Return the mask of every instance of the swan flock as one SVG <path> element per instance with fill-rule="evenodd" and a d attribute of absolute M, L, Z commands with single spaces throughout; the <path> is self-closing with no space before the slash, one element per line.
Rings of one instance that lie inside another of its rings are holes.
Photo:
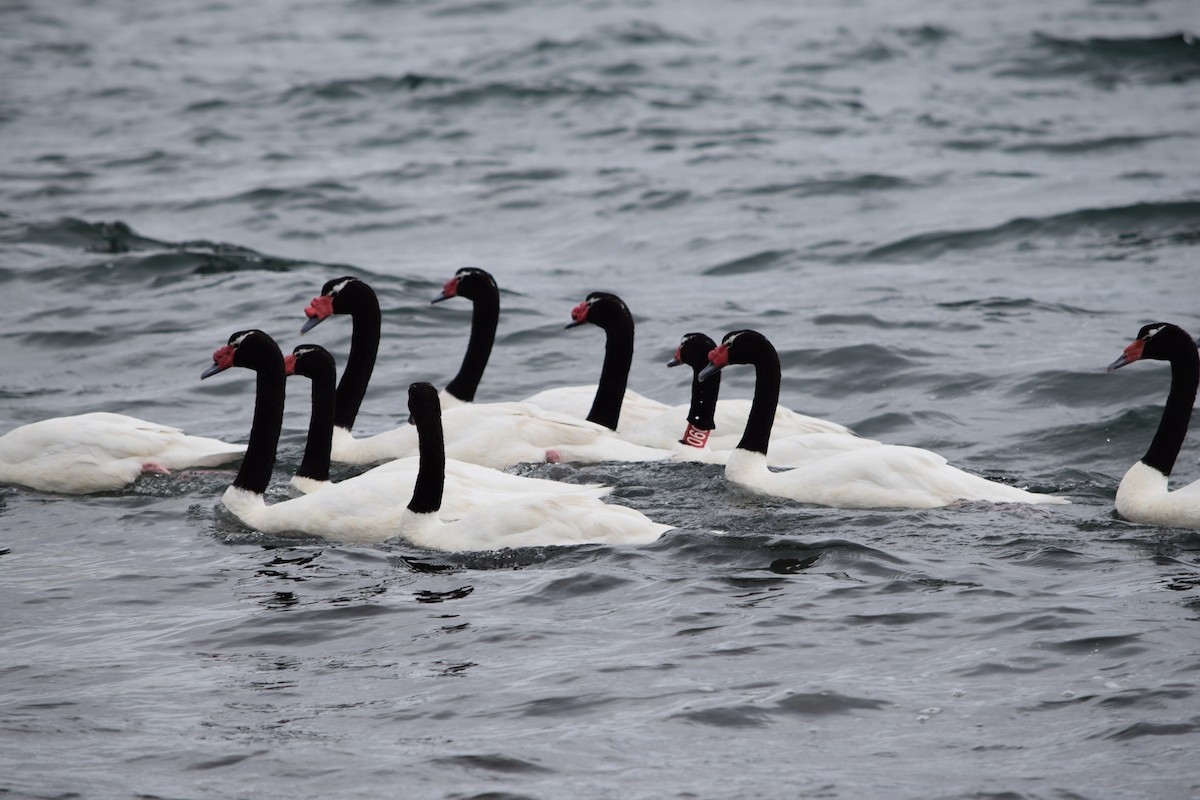
<path fill-rule="evenodd" d="M 334 355 L 316 343 L 300 344 L 286 357 L 272 336 L 254 329 L 235 332 L 214 353 L 203 380 L 240 366 L 254 376 L 254 410 L 247 445 L 232 444 L 117 413 L 94 412 L 33 422 L 0 435 L 0 483 L 67 495 L 121 491 L 142 475 L 242 463 L 221 502 L 244 526 L 269 534 L 299 533 L 337 541 L 375 543 L 398 538 L 418 547 L 454 551 L 589 543 L 646 544 L 671 528 L 607 498 L 610 488 L 522 477 L 503 470 L 523 462 L 694 461 L 723 465 L 727 484 L 737 492 L 820 506 L 871 509 L 931 508 L 966 502 L 1054 505 L 1068 500 L 990 480 L 955 467 L 932 451 L 860 437 L 843 424 L 802 414 L 780 404 L 781 364 L 773 343 L 759 330 L 732 330 L 717 343 L 700 331 L 683 334 L 668 367 L 686 367 L 691 377 L 689 402 L 672 405 L 641 395 L 628 386 L 635 334 L 634 318 L 620 296 L 594 291 L 571 310 L 565 329 L 601 329 L 606 349 L 595 384 L 551 388 L 522 399 L 493 403 L 476 402 L 500 322 L 500 291 L 492 274 L 474 267 L 458 270 L 430 302 L 437 304 L 460 298 L 472 303 L 470 336 L 459 370 L 440 392 L 428 383 L 412 383 L 394 428 L 363 437 L 353 433 L 380 351 L 383 317 L 378 298 L 366 281 L 350 276 L 329 280 L 306 308 L 301 333 L 349 323 L 351 338 L 339 379 Z M 1197 342 L 1175 324 L 1156 323 L 1145 326 L 1108 369 L 1109 373 L 1141 360 L 1163 360 L 1171 364 L 1171 388 L 1150 448 L 1121 479 L 1115 498 L 1116 513 L 1132 523 L 1200 530 L 1200 481 L 1169 491 L 1168 480 L 1184 442 L 1200 378 Z M 303 459 L 291 481 L 294 498 L 269 503 L 263 498 L 272 478 L 290 376 L 308 379 L 309 428 Z M 738 364 L 753 368 L 755 381 L 752 400 L 719 398 L 721 372 Z M 340 482 L 328 478 L 332 461 L 370 468 Z"/>

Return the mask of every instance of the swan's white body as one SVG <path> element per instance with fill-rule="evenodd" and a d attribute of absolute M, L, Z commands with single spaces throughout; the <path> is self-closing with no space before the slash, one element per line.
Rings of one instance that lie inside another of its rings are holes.
<path fill-rule="evenodd" d="M 468 403 L 456 397 L 444 388 L 439 393 L 439 400 L 443 409 L 447 409 L 464 405 L 467 405 Z"/>
<path fill-rule="evenodd" d="M 669 451 L 643 447 L 621 440 L 603 426 L 547 411 L 528 403 L 503 403 L 479 404 L 469 403 L 446 409 L 442 416 L 448 458 L 500 469 L 519 463 L 552 461 L 579 462 L 664 460 L 672 456 Z M 357 440 L 344 428 L 335 428 L 332 445 L 332 459 L 345 463 L 371 463 L 418 454 L 418 437 L 416 426 L 403 425 L 384 433 Z"/>
<path fill-rule="evenodd" d="M 801 443 L 783 438 L 778 445 L 770 437 L 780 389 L 780 365 L 776 349 L 762 334 L 751 330 L 728 332 L 720 345 L 709 353 L 710 366 L 696 376 L 702 383 L 729 364 L 752 364 L 756 373 L 755 395 L 742 440 L 726 462 L 725 472 L 728 482 L 744 491 L 806 503 L 843 508 L 933 508 L 961 501 L 1043 504 L 1059 504 L 1069 502 L 1061 498 L 1029 492 L 981 478 L 949 465 L 943 457 L 923 449 L 865 441 L 854 442 L 855 437 L 833 434 L 833 446 L 846 445 L 840 452 L 835 449 L 815 450 L 811 458 L 784 451 Z M 778 449 L 781 456 L 795 458 L 798 466 L 782 472 L 771 472 L 767 454 Z"/>
<path fill-rule="evenodd" d="M 191 467 L 213 467 L 233 461 L 242 456 L 246 446 L 226 443 L 215 439 L 188 435 L 178 429 L 115 413 L 96 412 L 44 420 L 20 427 L 0 437 L 0 483 L 16 484 L 42 491 L 75 494 L 120 490 L 135 480 L 145 471 L 163 473 Z"/>
<path fill-rule="evenodd" d="M 332 360 L 322 348 L 301 345 L 293 355 L 289 368 L 274 340 L 260 330 L 233 333 L 228 344 L 214 353 L 213 366 L 203 374 L 205 378 L 234 366 L 247 367 L 257 374 L 254 418 L 249 447 L 234 483 L 223 495 L 223 505 L 245 525 L 265 533 L 306 533 L 334 540 L 357 542 L 379 542 L 398 536 L 409 506 L 436 486 L 440 505 L 444 488 L 449 490 L 444 511 L 450 520 L 484 509 L 530 501 L 530 497 L 568 497 L 608 508 L 599 500 L 609 489 L 593 485 L 571 485 L 517 476 L 446 460 L 440 440 L 440 415 L 432 420 L 438 435 L 427 466 L 415 458 L 385 464 L 355 477 L 337 483 L 309 478 L 298 482 L 312 493 L 274 504 L 266 504 L 264 496 L 275 462 L 275 451 L 283 418 L 287 370 L 303 362 L 312 369 L 298 372 L 314 378 L 314 388 L 332 388 Z M 312 453 L 306 448 L 305 461 L 316 476 L 326 474 L 328 463 L 323 441 L 318 439 Z M 315 406 L 309 437 L 326 431 L 330 416 L 317 415 Z M 426 407 L 437 408 L 436 395 L 431 385 L 420 384 Z"/>
<path fill-rule="evenodd" d="M 777 466 L 788 465 L 798 460 L 809 460 L 816 452 L 834 452 L 879 444 L 856 436 L 850 429 L 837 423 L 797 413 L 787 408 L 777 406 L 772 430 L 770 463 Z M 672 406 L 637 425 L 618 431 L 620 438 L 643 446 L 671 449 L 681 453 L 696 449 L 678 443 L 684 433 L 689 409 L 687 405 Z M 718 400 L 714 416 L 715 428 L 707 438 L 707 447 L 715 452 L 734 450 L 740 439 L 749 414 L 751 400 Z M 785 441 L 792 438 L 798 439 L 791 445 L 784 445 Z M 774 451 L 787 447 L 787 455 Z"/>
<path fill-rule="evenodd" d="M 1068 502 L 1062 498 L 1034 493 L 981 478 L 949 465 L 944 458 L 927 450 L 897 445 L 876 445 L 820 458 L 783 472 L 771 472 L 764 454 L 737 448 L 727 459 L 725 475 L 728 481 L 744 491 L 819 505 L 843 508 L 930 508 L 943 506 L 959 501 L 980 501 L 1002 503 L 1063 504 Z"/>
<path fill-rule="evenodd" d="M 636 510 L 587 497 L 562 496 L 502 502 L 448 522 L 436 512 L 416 513 L 405 508 L 405 518 L 399 532 L 404 539 L 416 546 L 445 551 L 482 551 L 506 548 L 549 546 L 565 546 L 592 543 L 627 545 L 648 544 L 658 539 L 670 526 L 654 522 Z"/>
<path fill-rule="evenodd" d="M 777 440 L 772 440 L 767 462 L 770 467 L 781 468 L 793 468 L 847 452 L 883 446 L 881 442 L 852 435 L 813 433 L 792 436 Z M 736 448 L 724 449 L 714 449 L 707 443 L 702 447 L 695 447 L 677 439 L 666 448 L 674 453 L 672 460 L 677 461 L 725 465 Z"/>
<path fill-rule="evenodd" d="M 536 405 L 546 410 L 578 419 L 586 419 L 592 407 L 597 391 L 597 385 L 557 387 L 539 392 L 527 398 L 524 402 Z M 618 426 L 618 431 L 637 426 L 669 410 L 671 406 L 644 396 L 632 390 L 626 389 L 622 401 Z"/>
<path fill-rule="evenodd" d="M 301 532 L 343 542 L 376 543 L 403 535 L 403 523 L 409 513 L 406 506 L 412 495 L 417 472 L 417 458 L 387 463 L 353 478 L 325 485 L 317 491 L 282 502 L 267 504 L 262 495 L 231 485 L 223 495 L 223 504 L 245 525 L 261 532 L 275 534 Z M 517 476 L 477 467 L 446 462 L 446 493 L 442 513 L 448 520 L 456 520 L 474 512 L 488 513 L 492 509 L 564 498 L 589 501 L 603 508 L 611 508 L 598 499 L 610 491 L 607 487 L 591 485 L 573 485 Z"/>
<path fill-rule="evenodd" d="M 1119 484 L 1116 496 L 1116 509 L 1123 518 L 1135 522 L 1166 527 L 1200 529 L 1200 480 L 1171 492 L 1168 487 L 1168 477 L 1158 470 L 1138 460 L 1126 473 Z"/>
<path fill-rule="evenodd" d="M 675 447 L 684 430 L 689 409 L 687 405 L 668 405 L 627 389 L 622 403 L 617 433 L 620 438 L 642 446 L 680 451 Z M 736 447 L 749 415 L 752 401 L 744 399 L 718 400 L 714 418 L 716 427 L 707 440 L 708 447 L 714 451 L 731 450 Z M 575 418 L 586 419 L 597 389 L 593 386 L 556 387 L 536 394 L 524 400 L 547 410 Z M 772 448 L 778 438 L 816 434 L 830 434 L 857 438 L 849 428 L 838 423 L 802 414 L 784 407 L 777 407 L 773 431 Z M 845 448 L 853 449 L 858 445 L 846 443 Z M 449 396 L 443 392 L 439 397 Z"/>
<path fill-rule="evenodd" d="M 467 499 L 464 506 L 456 505 L 465 493 L 473 492 L 478 497 L 491 496 L 512 498 L 566 495 L 579 495 L 597 498 L 607 496 L 611 491 L 611 487 L 594 484 L 570 484 L 552 480 L 522 476 L 475 464 L 448 459 L 445 466 L 446 486 L 450 499 L 445 507 L 449 515 L 477 507 L 479 500 Z M 319 481 L 294 475 L 290 482 L 293 486 L 306 494 L 321 491 L 349 482 L 386 475 L 397 495 L 405 502 L 412 492 L 419 465 L 419 456 L 410 456 L 383 463 L 362 474 L 341 482 Z"/>

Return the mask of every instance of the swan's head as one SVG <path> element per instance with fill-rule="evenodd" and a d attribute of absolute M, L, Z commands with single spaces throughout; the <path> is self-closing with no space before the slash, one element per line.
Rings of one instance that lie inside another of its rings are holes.
<path fill-rule="evenodd" d="M 667 363 L 668 368 L 686 364 L 692 367 L 694 371 L 702 370 L 709 364 L 708 355 L 716 346 L 712 339 L 703 333 L 694 332 L 683 335 L 676 349 L 674 358 Z"/>
<path fill-rule="evenodd" d="M 291 354 L 284 357 L 285 374 L 290 375 L 300 375 L 316 381 L 323 380 L 332 384 L 336 379 L 336 366 L 332 355 L 324 348 L 318 345 L 303 344 L 296 347 Z"/>
<path fill-rule="evenodd" d="M 591 292 L 584 301 L 571 310 L 572 322 L 564 327 L 568 329 L 587 323 L 591 323 L 605 329 L 613 325 L 626 321 L 632 325 L 632 317 L 627 307 L 618 295 L 605 292 Z"/>
<path fill-rule="evenodd" d="M 282 356 L 275 341 L 261 330 L 252 329 L 236 332 L 230 336 L 227 344 L 214 352 L 212 365 L 202 373 L 201 380 L 236 366 L 258 370 L 278 365 L 279 369 L 283 369 Z"/>
<path fill-rule="evenodd" d="M 424 421 L 440 417 L 441 410 L 437 389 L 431 384 L 427 382 L 417 382 L 410 385 L 408 392 L 408 406 L 413 421 L 418 424 Z"/>
<path fill-rule="evenodd" d="M 1169 360 L 1182 349 L 1189 352 L 1197 346 L 1197 342 L 1179 327 L 1172 324 L 1159 322 L 1146 325 L 1141 328 L 1135 340 L 1127 346 L 1122 355 L 1106 367 L 1106 372 L 1111 372 L 1136 361 L 1145 359 L 1158 360 Z"/>
<path fill-rule="evenodd" d="M 498 294 L 498 287 L 492 275 L 485 270 L 473 267 L 466 267 L 458 270 L 452 278 L 446 282 L 441 293 L 432 299 L 430 303 L 437 303 L 458 296 L 473 300 L 491 294 Z"/>
<path fill-rule="evenodd" d="M 301 333 L 305 333 L 333 314 L 351 314 L 362 302 L 369 302 L 375 297 L 374 292 L 367 284 L 353 277 L 347 276 L 328 281 L 324 284 L 320 295 L 311 301 L 305 312 L 308 318 L 301 329 Z M 378 300 L 373 300 L 377 306 Z"/>
<path fill-rule="evenodd" d="M 707 356 L 708 364 L 698 375 L 699 381 L 707 380 L 729 364 L 743 364 L 754 363 L 757 355 L 765 349 L 773 349 L 769 341 L 761 334 L 752 330 L 740 330 L 727 333 L 723 338 L 721 344 L 712 349 Z"/>

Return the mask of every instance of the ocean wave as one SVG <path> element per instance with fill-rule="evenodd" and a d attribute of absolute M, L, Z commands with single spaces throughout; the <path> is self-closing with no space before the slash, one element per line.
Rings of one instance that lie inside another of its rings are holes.
<path fill-rule="evenodd" d="M 173 274 L 207 274 L 255 270 L 260 271 L 286 271 L 315 262 L 271 256 L 243 246 L 207 240 L 167 241 L 141 235 L 124 222 L 92 222 L 68 217 L 48 222 L 22 222 L 7 220 L 0 224 L 0 242 L 17 245 L 28 244 L 47 245 L 72 251 L 82 251 L 119 257 L 85 264 L 75 263 L 65 266 L 40 264 L 35 270 L 22 273 L 46 280 L 89 280 L 118 283 L 141 276 L 163 280 Z M 345 266 L 327 265 L 332 270 L 347 270 Z"/>
<path fill-rule="evenodd" d="M 588 65 L 603 74 L 619 77 L 642 74 L 652 67 L 637 60 L 636 48 L 660 45 L 677 45 L 694 46 L 698 41 L 685 34 L 671 30 L 653 22 L 634 20 L 618 25 L 606 25 L 592 31 L 568 38 L 542 37 L 515 47 L 498 51 L 489 51 L 465 61 L 463 65 L 481 74 L 520 68 L 545 69 L 570 58 L 572 65 L 580 63 L 580 57 L 610 52 L 620 54 L 621 60 L 617 65 L 602 66 Z"/>
<path fill-rule="evenodd" d="M 49 222 L 31 222 L 7 221 L 0 228 L 0 241 L 13 244 L 39 244 L 100 253 L 120 253 L 161 248 L 168 245 L 164 242 L 140 235 L 124 222 L 89 222 L 75 218 L 65 217 Z"/>
<path fill-rule="evenodd" d="M 1029 315 L 1035 313 L 1048 312 L 1052 314 L 1097 315 L 1103 312 L 1065 303 L 1049 302 L 1027 297 L 1012 297 L 994 296 L 986 298 L 939 302 L 935 304 L 937 308 L 952 310 L 965 309 L 982 310 L 984 316 L 991 315 L 1001 316 L 1020 315 Z"/>
<path fill-rule="evenodd" d="M 1149 245 L 1163 241 L 1186 244 L 1200 243 L 1200 201 L 1139 202 L 1128 206 L 1082 209 L 1044 217 L 1019 217 L 993 227 L 963 230 L 937 231 L 919 234 L 873 248 L 858 257 L 864 260 L 908 260 L 937 258 L 947 253 L 1017 244 L 1032 239 L 1058 239 L 1081 237 L 1123 240 L 1125 244 Z"/>
<path fill-rule="evenodd" d="M 363 78 L 348 78 L 310 83 L 293 87 L 282 94 L 283 102 L 308 101 L 314 99 L 331 101 L 354 100 L 392 94 L 410 94 L 419 90 L 458 84 L 458 79 L 414 73 L 407 73 L 397 76 L 382 75 Z"/>
<path fill-rule="evenodd" d="M 1154 142 L 1172 138 L 1173 134 L 1155 134 L 1151 135 L 1132 135 L 1112 136 L 1063 141 L 1032 141 L 1009 145 L 1000 148 L 1005 152 L 1014 153 L 1040 152 L 1054 155 L 1067 155 L 1088 154 L 1099 151 L 1133 149 Z"/>
<path fill-rule="evenodd" d="M 1024 52 L 1015 56 L 1010 64 L 995 71 L 996 76 L 1041 79 L 1065 77 L 1084 77 L 1105 88 L 1125 83 L 1182 83 L 1200 78 L 1200 43 L 1190 33 L 1179 32 L 1155 37 L 1105 38 L 1101 37 L 1081 38 L 1059 37 L 1037 32 Z"/>
<path fill-rule="evenodd" d="M 1100 407 L 1109 408 L 1122 405 L 1146 396 L 1153 396 L 1153 384 L 1162 382 L 1163 398 L 1166 394 L 1166 372 L 1156 380 L 1144 379 L 1138 382 L 1135 389 L 1131 384 L 1104 373 L 1106 358 L 1098 358 L 1091 371 L 1081 371 L 1087 365 L 1075 365 L 1076 369 L 1043 370 L 1031 374 L 1008 390 L 1006 394 L 1019 404 L 1029 406 L 1043 406 L 1051 404 L 1064 404 L 1073 408 Z M 1121 351 L 1121 342 L 1115 342 L 1108 357 L 1115 358 Z"/>
<path fill-rule="evenodd" d="M 780 699 L 761 704 L 742 703 L 710 706 L 703 708 L 678 712 L 674 718 L 689 722 L 723 728 L 739 728 L 765 726 L 782 716 L 821 717 L 842 714 L 861 714 L 865 711 L 888 709 L 894 706 L 894 701 L 875 698 L 847 695 L 831 690 L 822 690 L 813 692 L 788 692 Z M 720 654 L 716 651 L 709 654 Z"/>
<path fill-rule="evenodd" d="M 439 4 L 428 12 L 432 17 L 451 17 L 464 16 L 469 17 L 477 15 L 500 14 L 510 10 L 517 4 L 503 0 L 466 0 L 466 2 Z M 388 0 L 369 0 L 374 3 L 386 2 Z"/>
<path fill-rule="evenodd" d="M 771 270 L 790 265 L 795 263 L 796 250 L 790 249 L 782 250 L 766 250 L 720 263 L 702 270 L 701 274 L 710 276 L 723 275 L 738 275 Z"/>
<path fill-rule="evenodd" d="M 623 204 L 615 210 L 619 213 L 631 213 L 665 210 L 686 204 L 692 197 L 692 193 L 687 190 L 650 190 L 642 193 L 636 201 Z"/>
<path fill-rule="evenodd" d="M 938 331 L 950 333 L 957 333 L 978 330 L 983 326 L 971 323 L 962 323 L 932 320 L 904 320 L 896 321 L 884 320 L 873 314 L 865 313 L 854 314 L 834 313 L 818 314 L 811 319 L 812 323 L 819 326 L 844 326 L 865 327 L 880 330 L 907 330 Z"/>
<path fill-rule="evenodd" d="M 620 87 L 606 87 L 568 78 L 553 78 L 542 80 L 489 81 L 482 83 L 457 83 L 456 88 L 438 93 L 424 93 L 414 97 L 412 102 L 419 107 L 441 108 L 472 106 L 488 103 L 522 103 L 561 99 L 584 101 L 604 100 L 627 96 L 630 92 Z"/>
<path fill-rule="evenodd" d="M 885 376 L 916 367 L 920 364 L 919 360 L 929 354 L 915 350 L 906 350 L 875 343 L 862 343 L 822 349 L 806 350 L 780 349 L 780 357 L 785 374 L 791 369 L 828 369 L 850 373 L 866 373 L 871 381 L 879 381 Z"/>
<path fill-rule="evenodd" d="M 1036 442 L 1040 452 L 1060 454 L 1063 463 L 1086 468 L 1089 474 L 1086 479 L 1095 481 L 1104 486 L 1106 495 L 1111 497 L 1123 472 L 1142 456 L 1150 442 L 1162 413 L 1161 406 L 1141 406 L 1083 422 L 1051 427 L 1040 431 L 1032 432 L 1026 437 L 1027 441 L 1013 448 L 1013 453 L 1028 447 L 1029 442 Z M 1002 456 L 1010 453 L 1002 447 L 995 452 Z"/>
<path fill-rule="evenodd" d="M 729 193 L 752 196 L 784 194 L 795 197 L 847 194 L 857 195 L 865 192 L 915 188 L 925 184 L 898 176 L 875 173 L 866 173 L 857 175 L 841 176 L 819 179 L 768 183 L 749 187 L 726 190 L 722 193 Z"/>
<path fill-rule="evenodd" d="M 276 209 L 314 209 L 338 215 L 353 215 L 393 210 L 392 206 L 363 195 L 358 188 L 333 180 L 323 180 L 290 186 L 264 186 L 226 196 L 202 198 L 180 205 L 184 211 L 227 205 L 247 205 L 259 210 Z"/>

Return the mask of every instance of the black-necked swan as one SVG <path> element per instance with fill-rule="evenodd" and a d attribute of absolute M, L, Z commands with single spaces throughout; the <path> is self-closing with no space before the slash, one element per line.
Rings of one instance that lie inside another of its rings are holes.
<path fill-rule="evenodd" d="M 195 467 L 214 467 L 231 462 L 242 456 L 246 447 L 211 438 L 188 435 L 178 429 L 133 417 L 109 412 L 95 412 L 43 420 L 21 426 L 0 437 L 0 483 L 18 485 L 41 491 L 68 494 L 82 494 L 121 490 L 144 473 L 168 474 L 172 471 Z"/>
<path fill-rule="evenodd" d="M 1185 439 L 1200 380 L 1200 355 L 1197 351 L 1197 342 L 1177 326 L 1166 323 L 1155 323 L 1141 328 L 1137 337 L 1105 371 L 1110 372 L 1139 360 L 1167 360 L 1171 366 L 1171 384 L 1159 426 L 1145 455 L 1128 470 L 1121 480 L 1116 495 L 1116 507 L 1119 514 L 1129 521 L 1169 527 L 1200 529 L 1200 480 L 1173 491 L 1169 491 L 1168 480 Z"/>
<path fill-rule="evenodd" d="M 454 459 L 500 469 L 524 462 L 561 461 L 581 462 L 662 460 L 671 456 L 668 452 L 640 446 L 619 439 L 603 426 L 551 412 L 529 403 L 471 404 L 447 409 L 443 417 L 447 454 Z M 351 351 L 336 394 L 336 425 L 331 447 L 334 461 L 365 464 L 418 454 L 418 437 L 414 427 L 406 424 L 364 439 L 354 439 L 349 431 L 366 390 L 378 348 L 380 311 L 375 293 L 364 282 L 348 277 L 327 282 L 320 297 L 313 300 L 306 312 L 309 318 L 304 331 L 332 314 L 350 314 L 353 326 Z M 344 404 L 348 404 L 354 413 L 345 412 Z"/>
<path fill-rule="evenodd" d="M 603 543 L 625 545 L 651 543 L 672 527 L 653 521 L 634 509 L 605 503 L 595 498 L 572 496 L 515 499 L 473 512 L 453 521 L 445 521 L 438 513 L 443 501 L 444 463 L 440 407 L 436 389 L 428 383 L 416 383 L 409 388 L 409 409 L 420 435 L 420 469 L 410 503 L 397 533 L 409 542 L 420 547 L 449 551 L 477 551 L 507 548 Z"/>
<path fill-rule="evenodd" d="M 333 484 L 329 481 L 330 453 L 335 402 L 336 367 L 332 355 L 320 345 L 303 344 L 296 347 L 292 354 L 284 357 L 285 374 L 307 377 L 312 383 L 310 420 L 307 439 L 301 463 L 291 481 L 292 485 L 306 493 L 322 490 Z M 551 480 L 520 476 L 469 463 L 451 460 L 447 462 L 447 477 L 455 497 L 477 497 L 488 491 L 499 493 L 500 497 L 522 495 L 582 494 L 597 497 L 606 496 L 611 488 L 594 484 L 569 484 Z M 408 497 L 418 469 L 418 458 L 414 456 L 384 463 L 364 474 L 396 473 L 405 475 L 406 484 L 393 485 L 397 497 Z M 450 503 L 451 511 L 461 510 L 455 501 Z"/>
<path fill-rule="evenodd" d="M 532 396 L 530 401 L 571 415 L 586 407 L 581 400 L 586 396 L 593 402 L 585 418 L 611 427 L 619 421 L 617 431 L 622 438 L 646 446 L 661 447 L 675 435 L 673 417 L 688 406 L 669 406 L 625 389 L 633 356 L 634 322 L 626 304 L 616 295 L 596 291 L 571 311 L 572 321 L 568 328 L 591 322 L 606 332 L 606 350 L 600 380 L 593 394 L 587 395 L 582 391 L 590 387 L 573 387 L 551 390 Z M 714 419 L 716 434 L 709 437 L 709 447 L 714 450 L 733 449 L 737 440 L 736 432 L 744 427 L 751 405 L 750 401 L 742 399 L 726 399 L 717 401 Z M 781 408 L 776 415 L 777 436 L 816 433 L 853 435 L 845 426 Z"/>
<path fill-rule="evenodd" d="M 698 377 L 703 381 L 729 364 L 752 364 L 757 375 L 752 406 L 741 441 L 726 462 L 725 476 L 730 483 L 748 492 L 820 505 L 845 508 L 927 508 L 944 506 L 957 501 L 1044 504 L 1069 502 L 1059 497 L 1034 493 L 981 478 L 949 465 L 943 457 L 926 450 L 898 445 L 880 445 L 827 456 L 783 472 L 771 472 L 767 462 L 768 445 L 781 385 L 781 369 L 778 355 L 772 344 L 760 333 L 750 330 L 730 331 L 709 355 L 709 364 Z"/>
<path fill-rule="evenodd" d="M 441 294 L 431 301 L 437 303 L 455 296 L 465 297 L 473 302 L 473 309 L 470 338 L 460 371 L 439 395 L 444 410 L 461 402 L 472 402 L 490 355 L 499 318 L 499 289 L 493 276 L 482 268 L 461 268 L 445 285 Z M 627 356 L 624 349 L 611 342 L 613 361 L 602 372 L 600 384 L 554 388 L 540 392 L 525 400 L 550 411 L 582 419 L 587 417 L 601 386 L 616 381 L 620 375 L 627 379 L 629 364 L 623 362 L 632 359 L 632 318 L 625 308 L 623 320 L 611 320 L 613 329 L 628 325 Z M 625 425 L 642 413 L 653 413 L 667 406 L 624 388 L 621 406 L 617 410 Z M 583 322 L 572 322 L 567 328 L 574 327 Z"/>
<path fill-rule="evenodd" d="M 255 407 L 248 447 L 240 471 L 222 497 L 223 505 L 248 527 L 267 533 L 300 532 L 340 541 L 379 542 L 399 535 L 399 526 L 406 515 L 405 505 L 412 493 L 418 471 L 376 469 L 344 481 L 332 483 L 313 493 L 268 505 L 263 497 L 272 475 L 283 418 L 286 389 L 286 368 L 283 356 L 274 340 L 260 330 L 235 332 L 213 355 L 213 365 L 202 373 L 202 379 L 235 366 L 251 369 L 256 375 Z M 455 484 L 456 491 L 444 513 L 452 517 L 493 506 L 497 499 L 512 498 L 512 492 L 476 487 L 470 479 Z M 582 489 L 580 496 L 592 498 L 592 487 L 572 487 Z"/>
<path fill-rule="evenodd" d="M 737 444 L 752 404 L 747 399 L 719 400 L 721 376 L 718 372 L 702 382 L 698 375 L 708 364 L 708 355 L 717 345 L 704 333 L 692 332 L 683 336 L 668 367 L 688 365 L 692 372 L 690 405 L 676 406 L 620 434 L 624 438 L 644 445 L 671 449 L 676 452 L 675 460 L 723 464 Z M 838 452 L 877 446 L 879 442 L 859 437 L 843 426 L 777 406 L 772 428 L 768 461 L 771 466 L 790 466 Z"/>
<path fill-rule="evenodd" d="M 616 295 L 605 292 L 592 292 L 571 311 L 571 322 L 564 327 L 570 329 L 589 322 L 604 330 L 606 337 L 605 354 L 598 383 L 594 385 L 558 387 L 534 394 L 526 400 L 549 410 L 594 422 L 612 430 L 621 430 L 641 423 L 669 409 L 668 405 L 646 397 L 626 387 L 634 350 L 634 320 L 624 301 Z"/>
<path fill-rule="evenodd" d="M 500 304 L 499 289 L 492 275 L 481 268 L 467 267 L 457 270 L 453 277 L 445 283 L 441 292 L 430 301 L 432 305 L 457 297 L 467 298 L 472 304 L 472 317 L 468 343 L 459 371 L 438 395 L 443 409 L 473 401 L 493 347 L 499 320 Z"/>

